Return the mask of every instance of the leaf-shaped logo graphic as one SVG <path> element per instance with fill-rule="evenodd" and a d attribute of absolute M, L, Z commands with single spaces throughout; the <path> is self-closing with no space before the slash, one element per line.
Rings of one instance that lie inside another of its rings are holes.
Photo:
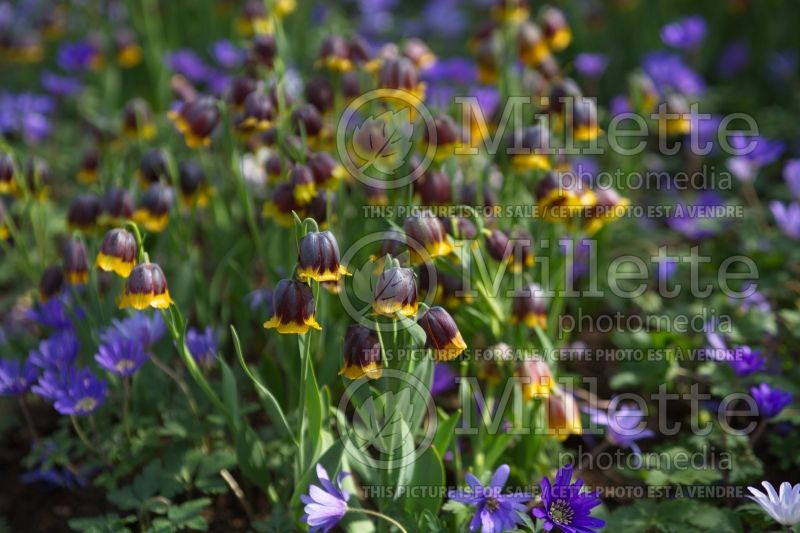
<path fill-rule="evenodd" d="M 359 171 L 365 172 L 372 168 L 383 174 L 389 175 L 402 166 L 412 147 L 412 139 L 414 131 L 414 126 L 409 108 L 405 107 L 397 111 L 387 110 L 376 117 L 372 116 L 355 128 L 353 139 L 353 152 L 357 156 Z"/>
<path fill-rule="evenodd" d="M 407 388 L 396 393 L 388 391 L 376 397 L 369 397 L 357 411 L 353 421 L 354 425 L 354 430 L 361 442 L 361 449 L 374 448 L 383 454 L 391 455 L 401 448 L 407 439 L 414 439 L 409 430 L 409 423 L 404 423 L 404 418 L 409 419 L 413 414 L 413 405 L 410 399 L 410 392 Z"/>
<path fill-rule="evenodd" d="M 376 272 L 376 263 L 372 261 L 366 261 L 361 267 L 352 272 L 353 283 L 352 284 L 354 296 L 358 299 L 359 302 L 363 302 L 365 306 L 365 310 L 371 309 L 371 304 L 373 296 L 374 285 L 377 279 Z"/>

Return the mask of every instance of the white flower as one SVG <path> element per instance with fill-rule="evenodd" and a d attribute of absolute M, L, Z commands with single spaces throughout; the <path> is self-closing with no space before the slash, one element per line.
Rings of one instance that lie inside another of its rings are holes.
<path fill-rule="evenodd" d="M 763 480 L 762 485 L 766 490 L 766 494 L 753 487 L 747 487 L 753 496 L 747 496 L 754 500 L 763 508 L 766 513 L 779 523 L 783 525 L 792 526 L 800 522 L 800 483 L 793 486 L 788 482 L 783 482 L 780 486 L 780 493 L 778 494 L 772 484 Z"/>

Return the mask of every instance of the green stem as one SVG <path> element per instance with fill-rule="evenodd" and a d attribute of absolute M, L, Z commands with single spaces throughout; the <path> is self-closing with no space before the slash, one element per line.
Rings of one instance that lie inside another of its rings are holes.
<path fill-rule="evenodd" d="M 386 515 L 377 511 L 370 510 L 361 508 L 351 508 L 347 507 L 346 512 L 350 512 L 361 513 L 377 517 L 382 519 L 388 522 L 396 527 L 403 533 L 409 533 L 400 523 Z"/>
<path fill-rule="evenodd" d="M 95 447 L 91 443 L 84 431 L 82 429 L 78 421 L 76 416 L 72 415 L 70 418 L 74 429 L 79 438 L 86 448 L 92 451 L 95 451 Z"/>

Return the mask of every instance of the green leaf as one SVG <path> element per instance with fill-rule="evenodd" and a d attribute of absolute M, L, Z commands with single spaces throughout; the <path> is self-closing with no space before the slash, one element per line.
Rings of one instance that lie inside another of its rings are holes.
<path fill-rule="evenodd" d="M 238 336 L 234 327 L 230 327 L 234 345 L 240 364 L 245 372 L 256 387 L 256 389 L 265 401 L 270 418 L 275 422 L 279 422 L 281 427 L 292 440 L 296 446 L 299 446 L 292 430 L 287 420 L 279 403 L 275 397 L 270 391 L 251 371 L 244 358 Z"/>
<path fill-rule="evenodd" d="M 268 488 L 268 468 L 266 455 L 262 443 L 252 427 L 247 424 L 238 424 L 235 436 L 236 446 L 236 453 L 239 467 L 244 475 L 250 480 L 264 490 Z"/>
<path fill-rule="evenodd" d="M 210 498 L 198 498 L 170 508 L 167 514 L 167 518 L 179 529 L 187 528 L 192 530 L 201 531 L 205 531 L 209 528 L 206 520 L 201 516 L 201 511 L 211 504 Z"/>
<path fill-rule="evenodd" d="M 430 447 L 417 458 L 414 464 L 412 480 L 409 484 L 403 501 L 406 512 L 413 516 L 419 513 L 428 512 L 435 515 L 438 511 L 443 498 L 443 489 L 445 485 L 444 467 L 440 456 L 434 447 Z"/>
<path fill-rule="evenodd" d="M 300 414 L 306 419 L 306 430 L 307 432 L 305 441 L 306 451 L 305 455 L 307 463 L 304 468 L 311 464 L 315 459 L 322 429 L 322 412 L 323 408 L 317 383 L 313 364 L 309 360 L 305 389 L 305 413 Z M 306 342 L 311 342 L 307 337 Z"/>
<path fill-rule="evenodd" d="M 219 360 L 222 370 L 222 397 L 223 401 L 230 412 L 233 419 L 238 420 L 239 418 L 239 407 L 237 387 L 235 376 L 229 366 L 221 358 Z"/>
<path fill-rule="evenodd" d="M 440 410 L 438 412 L 439 422 L 433 444 L 440 456 L 444 456 L 450 444 L 452 438 L 454 434 L 455 428 L 461 416 L 461 411 L 460 409 L 448 416 L 447 414 Z"/>
<path fill-rule="evenodd" d="M 115 513 L 109 513 L 102 516 L 70 519 L 68 523 L 69 527 L 73 530 L 85 533 L 127 533 L 132 530 L 125 525 L 136 521 L 134 516 L 121 517 Z M 11 533 L 11 528 L 5 528 L 0 523 L 0 533 Z"/>

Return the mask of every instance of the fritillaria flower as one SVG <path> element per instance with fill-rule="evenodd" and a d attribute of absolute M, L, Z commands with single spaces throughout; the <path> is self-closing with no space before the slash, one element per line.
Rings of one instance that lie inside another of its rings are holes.
<path fill-rule="evenodd" d="M 543 521 L 544 530 L 549 531 L 556 527 L 565 533 L 591 533 L 596 529 L 601 528 L 605 525 L 605 521 L 591 516 L 591 510 L 602 503 L 596 493 L 582 492 L 583 480 L 579 478 L 574 484 L 571 483 L 573 471 L 573 465 L 568 465 L 559 469 L 552 483 L 546 476 L 540 481 L 542 506 L 533 509 L 533 516 Z"/>
<path fill-rule="evenodd" d="M 475 532 L 480 529 L 482 533 L 499 533 L 513 529 L 519 524 L 524 523 L 519 513 L 524 513 L 526 509 L 525 503 L 531 499 L 531 495 L 526 493 L 510 493 L 506 494 L 502 493 L 511 471 L 507 464 L 502 464 L 493 474 L 489 483 L 485 487 L 471 472 L 464 475 L 469 488 L 448 491 L 448 498 L 461 503 L 475 507 L 475 511 L 470 524 L 470 531 Z"/>
<path fill-rule="evenodd" d="M 275 328 L 282 334 L 303 334 L 308 332 L 309 327 L 322 330 L 315 317 L 315 304 L 311 288 L 305 283 L 295 280 L 283 279 L 276 286 L 273 293 L 273 314 L 263 325 L 266 329 Z"/>
<path fill-rule="evenodd" d="M 432 350 L 434 359 L 438 361 L 449 361 L 456 357 L 467 348 L 466 344 L 455 322 L 448 312 L 441 307 L 436 306 L 431 308 L 419 318 L 418 323 L 427 334 L 426 347 Z"/>
<path fill-rule="evenodd" d="M 782 482 L 778 493 L 769 481 L 763 481 L 762 484 L 766 492 L 762 492 L 754 487 L 747 487 L 751 494 L 747 497 L 758 503 L 767 514 L 780 524 L 790 527 L 800 523 L 800 484 L 791 485 L 789 482 Z"/>
<path fill-rule="evenodd" d="M 347 270 L 340 262 L 340 256 L 338 244 L 334 235 L 328 231 L 322 232 L 309 232 L 300 240 L 299 245 L 297 276 L 302 281 L 313 279 L 319 282 L 337 281 L 343 276 L 348 274 Z"/>
<path fill-rule="evenodd" d="M 345 335 L 344 346 L 344 363 L 339 374 L 353 380 L 366 376 L 372 379 L 380 378 L 383 365 L 381 348 L 379 340 L 375 332 L 368 328 L 359 324 L 354 324 L 349 326 Z"/>
<path fill-rule="evenodd" d="M 524 324 L 530 328 L 538 326 L 545 329 L 547 322 L 547 316 L 549 301 L 541 287 L 538 284 L 532 283 L 527 286 L 519 290 L 514 296 L 512 302 L 512 307 L 511 324 Z"/>
<path fill-rule="evenodd" d="M 413 270 L 406 268 L 394 267 L 385 270 L 380 276 L 374 288 L 372 306 L 375 313 L 383 316 L 394 317 L 397 312 L 407 317 L 416 314 L 418 305 L 417 300 L 417 288 Z"/>
<path fill-rule="evenodd" d="M 134 235 L 123 229 L 112 229 L 105 235 L 100 247 L 95 263 L 98 268 L 108 272 L 112 271 L 124 278 L 128 277 L 136 264 L 137 254 L 137 244 Z"/>
<path fill-rule="evenodd" d="M 75 239 L 69 239 L 64 244 L 62 254 L 64 275 L 68 283 L 72 285 L 78 285 L 85 284 L 88 280 L 88 263 L 87 250 L 85 245 L 82 241 Z"/>
<path fill-rule="evenodd" d="M 160 266 L 154 263 L 142 263 L 135 266 L 127 280 L 123 294 L 119 302 L 119 308 L 131 307 L 140 310 L 150 307 L 161 309 L 168 308 L 173 302 L 170 296 L 165 276 Z"/>

